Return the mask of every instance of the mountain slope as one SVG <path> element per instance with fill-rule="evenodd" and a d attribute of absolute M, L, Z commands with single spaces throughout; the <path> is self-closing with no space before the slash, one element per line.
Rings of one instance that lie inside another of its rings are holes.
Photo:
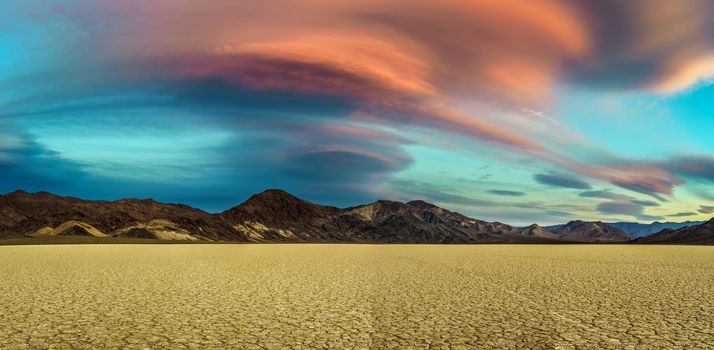
<path fill-rule="evenodd" d="M 553 239 L 557 239 L 558 237 L 557 235 L 536 224 L 531 225 L 520 229 L 520 233 L 522 236 L 533 237 L 539 237 Z"/>
<path fill-rule="evenodd" d="M 245 236 L 252 241 L 298 241 L 349 240 L 331 228 L 329 224 L 341 211 L 337 208 L 318 205 L 298 198 L 282 190 L 267 190 L 259 194 L 254 195 L 245 202 L 218 215 L 222 220 L 230 225 L 234 231 Z"/>
<path fill-rule="evenodd" d="M 359 242 L 400 243 L 467 243 L 490 242 L 537 241 L 544 237 L 534 236 L 523 237 L 518 229 L 501 223 L 492 223 L 474 219 L 436 206 L 420 200 L 405 203 L 383 200 L 368 204 L 343 209 L 315 204 L 300 199 L 280 190 L 268 190 L 252 197 L 243 203 L 218 215 L 236 231 L 254 241 L 336 241 Z"/>
<path fill-rule="evenodd" d="M 712 219 L 702 224 L 681 228 L 676 230 L 666 229 L 648 236 L 639 238 L 634 243 L 650 243 L 673 244 L 691 244 L 714 245 L 714 217 Z"/>
<path fill-rule="evenodd" d="M 83 200 L 71 197 L 63 197 L 44 192 L 31 194 L 22 190 L 0 196 L 0 237 L 14 237 L 34 233 L 41 229 L 58 227 L 72 221 L 90 226 L 107 235 L 122 235 L 126 227 L 145 224 L 158 219 L 170 221 L 179 228 L 198 238 L 209 239 L 241 240 L 242 237 L 236 236 L 225 223 L 217 219 L 211 214 L 184 205 L 159 203 L 153 200 L 126 199 L 112 202 Z M 75 227 L 83 225 L 72 225 Z"/>
<path fill-rule="evenodd" d="M 622 222 L 608 223 L 608 225 L 619 229 L 626 233 L 630 237 L 634 238 L 647 236 L 653 233 L 659 232 L 665 229 L 670 229 L 675 230 L 680 228 L 702 224 L 705 222 L 699 221 L 673 222 L 659 222 L 655 221 L 655 222 L 648 224 L 633 222 Z"/>
<path fill-rule="evenodd" d="M 631 240 L 624 232 L 607 224 L 600 222 L 589 222 L 577 220 L 569 222 L 566 224 L 559 227 L 552 231 L 557 237 L 563 240 L 586 242 L 623 242 Z"/>
<path fill-rule="evenodd" d="M 413 201 L 406 203 L 387 201 L 378 201 L 370 204 L 344 209 L 338 219 L 342 227 L 349 226 L 345 223 L 353 223 L 350 229 L 357 239 L 368 241 L 416 243 L 469 243 L 508 240 L 516 240 L 520 238 L 519 231 L 513 227 L 504 224 L 481 221 L 436 206 L 422 201 Z"/>

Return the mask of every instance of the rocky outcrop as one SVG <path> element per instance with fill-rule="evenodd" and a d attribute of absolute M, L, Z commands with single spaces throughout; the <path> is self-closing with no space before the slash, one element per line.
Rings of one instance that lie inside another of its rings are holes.
<path fill-rule="evenodd" d="M 553 233 L 549 232 L 544 228 L 536 224 L 531 225 L 520 229 L 520 235 L 528 237 L 537 237 L 553 239 L 557 239 L 559 237 Z"/>
<path fill-rule="evenodd" d="M 61 236 L 88 236 L 104 238 L 111 236 L 101 231 L 89 224 L 73 220 L 70 220 L 60 225 L 56 228 L 46 227 L 39 229 L 29 236 L 36 237 Z"/>
<path fill-rule="evenodd" d="M 622 231 L 607 224 L 600 222 L 591 222 L 576 220 L 578 221 L 571 221 L 564 225 L 558 227 L 552 231 L 559 239 L 568 241 L 585 242 L 625 242 L 631 239 Z"/>

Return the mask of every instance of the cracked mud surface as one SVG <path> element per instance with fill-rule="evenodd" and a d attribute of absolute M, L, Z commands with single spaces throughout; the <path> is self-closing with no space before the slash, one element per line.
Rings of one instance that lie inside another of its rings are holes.
<path fill-rule="evenodd" d="M 367 348 L 463 349 L 481 348 L 526 349 L 714 349 L 714 247 L 597 245 L 480 245 L 476 246 L 374 245 L 270 245 L 159 245 L 11 246 L 0 248 L 0 349 L 81 349 L 85 348 L 168 349 L 196 348 L 257 349 Z"/>

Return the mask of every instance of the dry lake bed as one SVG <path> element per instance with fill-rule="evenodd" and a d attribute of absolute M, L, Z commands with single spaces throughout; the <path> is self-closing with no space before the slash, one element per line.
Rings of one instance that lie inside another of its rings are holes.
<path fill-rule="evenodd" d="M 105 348 L 138 349 L 309 349 L 318 348 L 341 349 L 709 349 L 714 348 L 714 247 L 605 245 L 484 245 L 462 246 L 404 245 L 100 245 L 0 246 L 0 349 L 84 349 Z"/>

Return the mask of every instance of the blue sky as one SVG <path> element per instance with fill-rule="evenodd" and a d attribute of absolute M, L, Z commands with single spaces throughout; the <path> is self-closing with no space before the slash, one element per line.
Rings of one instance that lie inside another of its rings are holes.
<path fill-rule="evenodd" d="M 638 3 L 571 1 L 493 1 L 386 2 L 277 0 L 269 2 L 212 0 L 201 2 L 69 1 L 5 1 L 0 9 L 0 193 L 16 190 L 45 191 L 91 199 L 147 198 L 184 203 L 212 211 L 222 211 L 267 188 L 281 188 L 312 201 L 339 206 L 356 205 L 380 199 L 423 199 L 477 218 L 516 224 L 553 224 L 575 219 L 614 221 L 708 220 L 714 210 L 714 85 L 714 33 L 711 3 L 693 0 Z"/>

